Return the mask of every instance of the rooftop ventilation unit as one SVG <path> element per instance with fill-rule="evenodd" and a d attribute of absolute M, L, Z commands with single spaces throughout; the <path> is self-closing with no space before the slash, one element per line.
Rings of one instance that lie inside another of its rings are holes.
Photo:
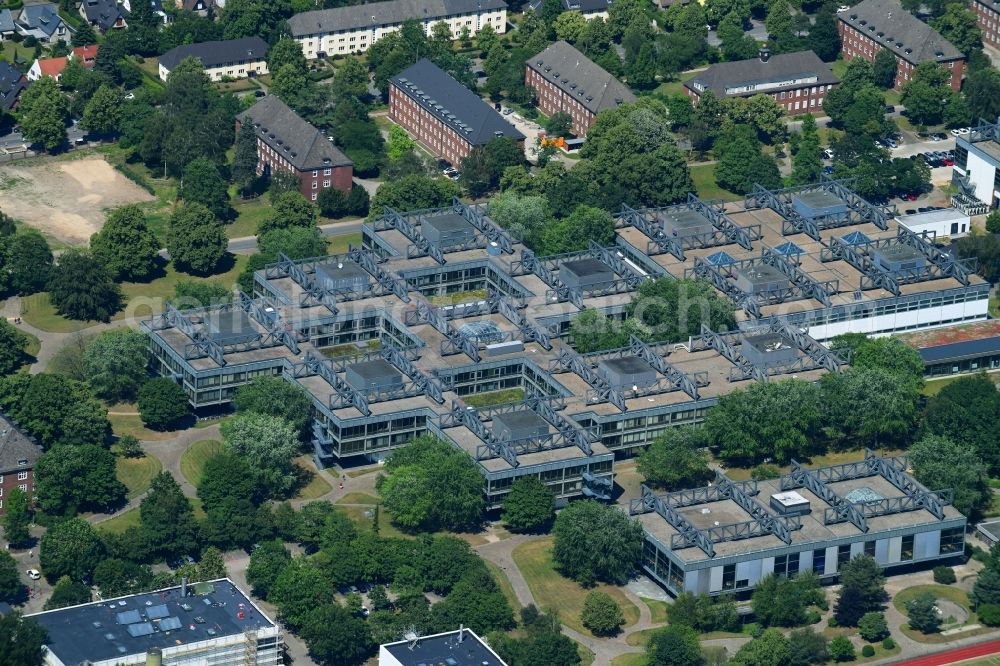
<path fill-rule="evenodd" d="M 944 56 L 943 52 L 939 51 L 938 51 L 934 53 L 937 58 L 940 58 Z"/>
<path fill-rule="evenodd" d="M 407 83 L 409 82 L 407 78 L 404 77 L 400 77 L 398 80 L 403 83 Z"/>
<path fill-rule="evenodd" d="M 548 72 L 552 70 L 552 67 L 550 66 L 545 66 L 544 69 L 545 72 Z"/>
<path fill-rule="evenodd" d="M 543 61 L 541 60 L 537 60 L 536 63 L 536 65 L 541 66 L 543 65 Z"/>
<path fill-rule="evenodd" d="M 909 48 L 904 49 L 904 53 L 909 54 L 913 53 L 912 52 L 912 48 L 911 48 L 907 47 Z"/>

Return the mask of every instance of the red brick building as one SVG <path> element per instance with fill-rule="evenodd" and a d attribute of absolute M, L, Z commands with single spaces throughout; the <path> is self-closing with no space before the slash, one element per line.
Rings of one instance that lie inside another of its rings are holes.
<path fill-rule="evenodd" d="M 275 171 L 280 170 L 293 174 L 299 180 L 299 191 L 309 200 L 316 201 L 321 190 L 334 187 L 346 193 L 352 189 L 353 162 L 314 126 L 303 119 L 274 95 L 268 95 L 237 116 L 236 128 L 237 134 L 243 122 L 249 120 L 253 122 L 257 139 L 258 163 L 257 173 L 262 176 L 268 176 Z"/>
<path fill-rule="evenodd" d="M 607 109 L 613 109 L 623 103 L 635 101 L 635 97 L 628 87 L 565 41 L 558 41 L 526 61 L 526 85 L 534 89 L 538 99 L 538 109 L 547 116 L 563 111 L 572 117 L 572 132 L 578 136 L 585 136 L 597 114 Z"/>
<path fill-rule="evenodd" d="M 936 31 L 904 9 L 897 0 L 866 0 L 838 14 L 838 27 L 842 41 L 842 54 L 845 59 L 860 57 L 872 62 L 880 50 L 887 49 L 895 55 L 898 63 L 895 88 L 900 89 L 912 77 L 917 66 L 925 62 L 934 62 L 949 70 L 951 75 L 951 87 L 956 91 L 960 89 L 965 63 L 965 55 Z"/>
<path fill-rule="evenodd" d="M 389 81 L 389 117 L 434 155 L 456 166 L 477 146 L 481 146 L 498 137 L 510 137 L 523 146 L 524 136 L 489 104 L 451 76 L 426 59 L 422 59 Z"/>
<path fill-rule="evenodd" d="M 14 488 L 19 488 L 28 494 L 29 498 L 34 498 L 34 466 L 42 451 L 34 441 L 17 428 L 13 422 L 0 412 L 0 515 L 6 511 L 5 502 Z"/>
<path fill-rule="evenodd" d="M 720 99 L 731 97 L 751 97 L 758 94 L 769 94 L 789 115 L 812 113 L 823 115 L 822 106 L 826 95 L 840 82 L 828 65 L 811 51 L 783 54 L 771 56 L 767 47 L 762 47 L 758 58 L 715 64 L 685 82 L 685 92 L 696 101 L 709 89 Z"/>
<path fill-rule="evenodd" d="M 977 17 L 977 22 L 982 34 L 982 43 L 996 48 L 1000 48 L 1000 0 L 973 0 L 970 7 Z"/>

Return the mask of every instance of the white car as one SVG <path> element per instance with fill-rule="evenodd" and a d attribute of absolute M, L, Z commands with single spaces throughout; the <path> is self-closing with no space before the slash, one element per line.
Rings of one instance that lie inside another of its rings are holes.
<path fill-rule="evenodd" d="M 831 160 L 834 158 L 834 153 L 831 149 L 828 149 L 824 150 L 823 155 L 826 159 Z"/>
<path fill-rule="evenodd" d="M 27 576 L 32 580 L 39 580 L 41 576 L 40 571 L 33 569 L 28 569 L 26 572 Z"/>
<path fill-rule="evenodd" d="M 963 133 L 964 133 L 964 128 L 958 129 L 960 128 L 956 128 L 949 131 L 954 136 L 958 136 Z"/>
<path fill-rule="evenodd" d="M 849 6 L 843 5 L 842 5 L 837 8 L 837 12 L 840 13 L 848 11 L 850 9 Z"/>

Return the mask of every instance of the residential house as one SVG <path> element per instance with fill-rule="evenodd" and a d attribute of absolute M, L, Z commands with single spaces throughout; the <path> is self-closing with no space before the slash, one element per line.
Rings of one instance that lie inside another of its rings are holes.
<path fill-rule="evenodd" d="M 58 81 L 63 70 L 71 59 L 77 58 L 81 60 L 84 67 L 90 69 L 94 67 L 99 46 L 97 44 L 73 48 L 68 56 L 49 58 L 42 58 L 35 60 L 28 72 L 27 77 L 29 81 L 35 81 L 44 76 L 52 77 Z"/>
<path fill-rule="evenodd" d="M 29 498 L 34 498 L 34 466 L 42 451 L 35 441 L 19 429 L 13 421 L 0 412 L 0 514 L 5 513 L 4 503 L 14 488 L 18 488 L 28 494 Z"/>
<path fill-rule="evenodd" d="M 17 33 L 17 28 L 12 11 L 9 9 L 5 8 L 0 10 L 0 39 L 7 40 Z"/>
<path fill-rule="evenodd" d="M 17 31 L 25 37 L 33 37 L 43 44 L 51 44 L 61 40 L 68 42 L 71 38 L 74 30 L 58 13 L 58 6 L 53 3 L 41 3 L 37 4 L 25 4 L 17 15 L 16 22 Z"/>
<path fill-rule="evenodd" d="M 163 23 L 169 22 L 169 18 L 167 14 L 163 9 L 162 2 L 161 0 L 147 0 L 149 3 L 154 14 L 160 17 Z M 136 1 L 140 2 L 143 0 L 122 0 L 121 5 L 127 13 L 132 13 L 132 2 Z"/>
<path fill-rule="evenodd" d="M 127 13 L 123 7 L 115 0 L 83 0 L 80 6 L 80 15 L 102 34 L 114 29 L 121 29 L 127 27 L 126 19 Z"/>
<path fill-rule="evenodd" d="M 170 73 L 185 59 L 190 57 L 200 61 L 207 76 L 214 81 L 221 81 L 223 77 L 234 78 L 245 78 L 268 73 L 266 58 L 269 44 L 257 36 L 246 38 L 181 45 L 172 49 L 159 58 L 159 76 L 165 82 Z"/>
<path fill-rule="evenodd" d="M 6 111 L 16 110 L 21 93 L 31 84 L 21 71 L 5 61 L 0 61 L 0 106 Z"/>
<path fill-rule="evenodd" d="M 224 2 L 218 3 L 214 0 L 175 0 L 177 8 L 181 10 L 190 11 L 198 14 L 202 16 L 207 16 L 210 12 L 214 12 L 216 8 L 220 8 L 224 6 Z"/>
<path fill-rule="evenodd" d="M 237 115 L 236 129 L 238 133 L 243 122 L 252 122 L 257 136 L 258 165 L 257 171 L 260 176 L 268 176 L 277 169 L 293 174 L 299 180 L 299 191 L 311 201 L 316 201 L 320 190 L 334 187 L 348 194 L 352 188 L 353 162 L 314 126 L 299 116 L 275 95 L 267 95 L 247 110 Z"/>
<path fill-rule="evenodd" d="M 845 59 L 860 57 L 870 61 L 882 50 L 889 50 L 898 60 L 895 88 L 899 90 L 912 77 L 917 66 L 926 62 L 934 62 L 949 70 L 951 87 L 956 91 L 960 89 L 966 56 L 931 27 L 904 9 L 897 0 L 865 0 L 845 11 L 838 13 L 838 26 L 842 41 L 842 52 Z"/>
<path fill-rule="evenodd" d="M 840 82 L 829 67 L 812 50 L 771 56 L 767 47 L 761 47 L 758 58 L 739 61 L 714 64 L 685 82 L 685 92 L 696 101 L 705 91 L 710 90 L 720 99 L 731 97 L 749 97 L 759 94 L 768 94 L 790 115 L 821 112 L 824 99 L 830 90 Z"/>
<path fill-rule="evenodd" d="M 525 136 L 508 122 L 488 103 L 427 59 L 422 59 L 389 81 L 389 118 L 407 130 L 410 135 L 433 154 L 457 166 L 473 149 L 499 137 L 510 137 L 523 146 Z"/>
<path fill-rule="evenodd" d="M 628 87 L 565 41 L 558 41 L 526 61 L 526 85 L 534 89 L 538 99 L 538 109 L 547 116 L 564 111 L 572 117 L 572 132 L 578 136 L 584 136 L 599 112 L 616 107 L 623 103 L 634 101 L 635 97 Z"/>
<path fill-rule="evenodd" d="M 445 21 L 456 38 L 466 28 L 471 36 L 489 23 L 498 35 L 506 31 L 507 4 L 502 0 L 389 0 L 299 13 L 288 19 L 288 24 L 294 38 L 301 43 L 306 59 L 364 52 L 380 38 L 399 29 L 406 19 L 418 18 L 429 37 L 434 24 Z"/>

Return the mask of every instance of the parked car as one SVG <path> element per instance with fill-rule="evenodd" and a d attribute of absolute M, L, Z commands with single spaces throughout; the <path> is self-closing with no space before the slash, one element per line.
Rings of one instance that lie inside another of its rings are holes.
<path fill-rule="evenodd" d="M 946 157 L 942 160 L 944 166 L 953 166 L 954 164 L 954 160 L 950 158 Z"/>
<path fill-rule="evenodd" d="M 834 151 L 831 149 L 827 149 L 823 151 L 823 155 L 825 159 L 832 160 L 834 157 Z"/>
<path fill-rule="evenodd" d="M 888 138 L 884 140 L 886 145 L 891 149 L 894 149 L 898 147 L 898 143 L 892 138 Z"/>
<path fill-rule="evenodd" d="M 943 140 L 946 138 L 944 134 L 938 133 L 932 133 L 929 138 L 933 141 L 938 142 Z"/>
<path fill-rule="evenodd" d="M 912 215 L 916 213 L 916 210 L 914 209 L 906 209 L 905 212 L 906 215 Z"/>
<path fill-rule="evenodd" d="M 907 193 L 903 195 L 903 199 L 910 201 L 914 201 L 918 198 L 916 194 L 912 193 Z"/>
<path fill-rule="evenodd" d="M 823 172 L 827 174 L 832 174 L 834 170 L 833 166 L 828 165 L 823 168 Z"/>
<path fill-rule="evenodd" d="M 262 98 L 265 97 L 267 93 L 264 91 L 259 89 L 254 91 L 254 96 L 258 98 Z"/>
<path fill-rule="evenodd" d="M 504 107 L 501 111 L 503 115 L 510 115 L 513 111 L 513 109 L 509 107 Z"/>
<path fill-rule="evenodd" d="M 892 105 L 886 105 L 884 108 L 885 113 L 894 113 L 896 108 Z"/>
<path fill-rule="evenodd" d="M 929 207 L 919 207 L 917 210 L 918 213 L 925 213 L 930 211 L 932 209 Z"/>
<path fill-rule="evenodd" d="M 27 569 L 26 573 L 30 580 L 39 580 L 41 576 L 40 572 L 35 569 Z"/>
<path fill-rule="evenodd" d="M 837 8 L 837 12 L 840 13 L 848 11 L 850 7 L 845 5 L 841 5 Z"/>

